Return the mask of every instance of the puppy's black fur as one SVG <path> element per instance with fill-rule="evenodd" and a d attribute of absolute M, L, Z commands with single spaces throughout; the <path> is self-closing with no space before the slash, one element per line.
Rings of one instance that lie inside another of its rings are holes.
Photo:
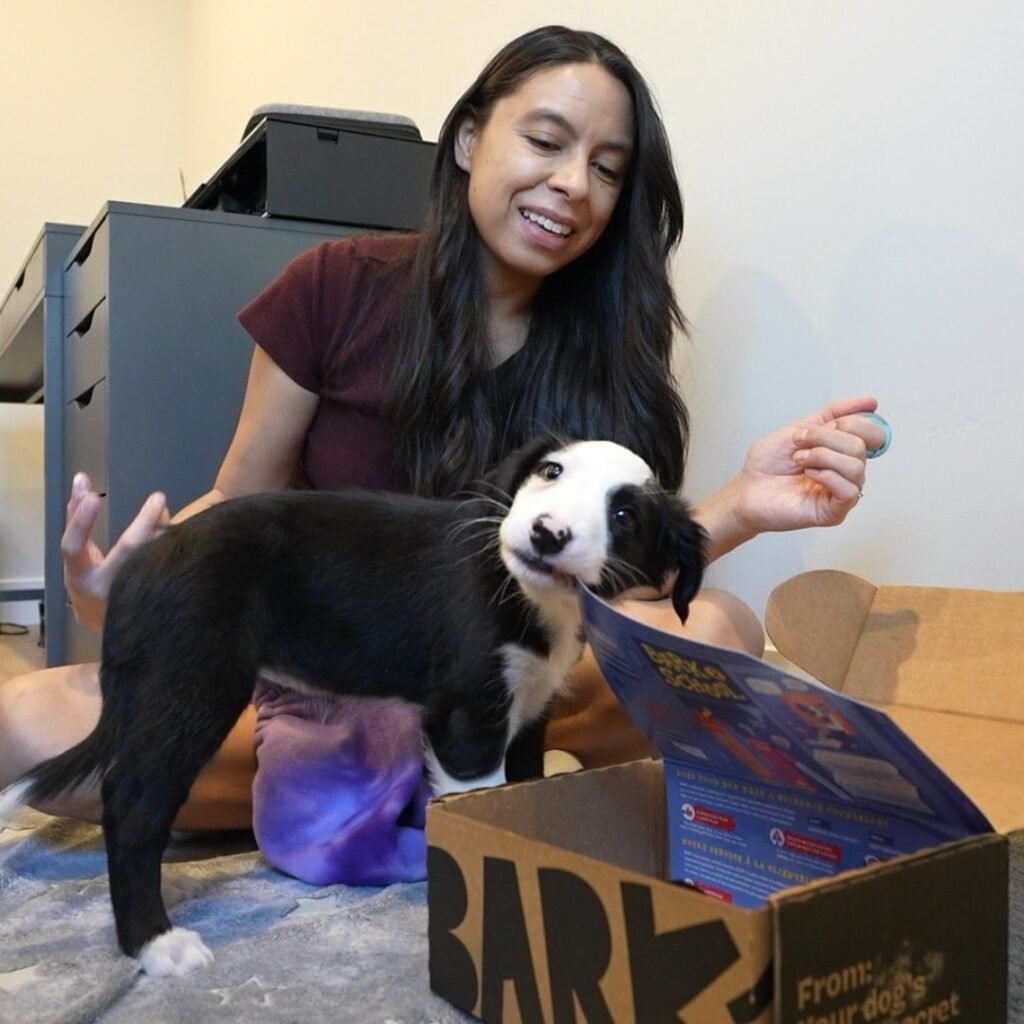
<path fill-rule="evenodd" d="M 40 801 L 96 775 L 102 780 L 103 821 L 119 946 L 132 956 L 171 927 L 159 892 L 160 864 L 172 822 L 202 766 L 211 758 L 248 702 L 261 669 L 295 680 L 304 688 L 336 694 L 396 697 L 422 706 L 424 736 L 450 779 L 471 781 L 494 775 L 506 754 L 513 692 L 506 655 L 511 645 L 543 665 L 568 633 L 578 645 L 579 620 L 567 631 L 540 591 L 513 578 L 499 553 L 498 530 L 520 485 L 560 447 L 554 438 L 542 438 L 506 459 L 489 480 L 484 494 L 464 500 L 435 500 L 358 491 L 259 495 L 223 502 L 169 530 L 131 555 L 111 588 L 104 630 L 100 678 L 103 701 L 99 724 L 86 740 L 28 774 L 22 802 Z M 595 589 L 609 598 L 636 584 L 660 585 L 669 572 L 679 572 L 674 601 L 682 618 L 701 581 L 704 536 L 682 502 L 653 486 L 630 482 L 608 494 L 609 558 Z M 510 771 L 539 770 L 539 758 L 508 751 Z M 518 723 L 536 743 L 538 729 L 529 720 Z M 562 592 L 558 608 L 576 608 Z"/>

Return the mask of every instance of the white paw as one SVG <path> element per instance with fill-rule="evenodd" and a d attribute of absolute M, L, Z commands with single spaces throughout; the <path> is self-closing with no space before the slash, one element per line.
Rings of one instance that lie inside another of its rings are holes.
<path fill-rule="evenodd" d="M 146 944 L 139 953 L 138 958 L 143 971 L 153 977 L 161 977 L 171 975 L 183 975 L 197 968 L 211 965 L 214 957 L 196 932 L 181 928 L 172 928 Z"/>
<path fill-rule="evenodd" d="M 431 787 L 435 795 L 440 796 L 503 785 L 507 782 L 503 762 L 496 771 L 488 775 L 469 780 L 461 780 L 450 775 L 444 770 L 429 743 L 425 743 L 424 758 Z"/>

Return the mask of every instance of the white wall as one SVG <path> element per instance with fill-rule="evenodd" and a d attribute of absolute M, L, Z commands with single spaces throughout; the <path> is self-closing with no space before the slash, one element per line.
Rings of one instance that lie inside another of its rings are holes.
<path fill-rule="evenodd" d="M 107 199 L 180 204 L 179 170 L 184 156 L 186 65 L 185 36 L 186 24 L 184 0 L 35 0 L 31 3 L 4 3 L 0 51 L 0 296 L 4 295 L 45 221 L 89 224 Z"/>
<path fill-rule="evenodd" d="M 894 427 L 894 448 L 871 465 L 864 501 L 842 529 L 762 539 L 722 562 L 717 579 L 745 594 L 758 608 L 773 583 L 803 568 L 846 567 L 878 582 L 1017 588 L 1024 586 L 1024 553 L 1014 534 L 1024 506 L 1023 419 L 1017 394 L 1024 371 L 1020 326 L 1024 312 L 1024 142 L 1024 75 L 1015 44 L 1024 30 L 1024 9 L 1008 3 L 945 4 L 901 2 L 883 4 L 729 3 L 687 21 L 679 73 L 664 75 L 680 105 L 671 125 L 692 214 L 681 267 L 682 295 L 695 328 L 688 388 L 696 420 L 690 490 L 699 495 L 740 459 L 747 439 L 833 396 L 874 392 Z"/>
<path fill-rule="evenodd" d="M 43 521 L 43 459 L 42 405 L 0 404 L 0 533 L 0 582 L 16 583 L 22 587 L 41 587 L 43 578 L 42 554 L 44 538 Z M 38 622 L 38 601 L 23 602 L 0 602 L 0 621 L 24 624 Z"/>
<path fill-rule="evenodd" d="M 409 115 L 433 138 L 448 108 L 496 48 L 519 31 L 553 20 L 604 32 L 627 49 L 655 87 L 672 140 L 687 200 L 687 230 L 677 268 L 677 284 L 694 332 L 681 346 L 682 377 L 695 420 L 688 491 L 696 499 L 726 479 L 754 437 L 835 397 L 873 391 L 895 427 L 894 449 L 872 465 L 864 502 L 842 529 L 761 538 L 717 564 L 712 575 L 760 609 L 771 585 L 804 568 L 835 565 L 879 581 L 1020 589 L 1024 558 L 1014 536 L 1024 501 L 1024 432 L 1017 394 L 1024 370 L 1019 324 L 1024 320 L 1024 142 L 1024 70 L 1012 49 L 1024 33 L 1024 9 L 1009 0 L 943 6 L 926 0 L 847 4 L 804 0 L 720 0 L 716 3 L 529 0 L 498 6 L 467 0 L 352 2 L 348 0 L 121 2 L 67 5 L 51 1 L 22 14 L 39 38 L 16 48 L 78 65 L 88 48 L 72 42 L 88 21 L 94 46 L 109 33 L 118 40 L 90 65 L 99 77 L 59 70 L 62 86 L 30 91 L 31 109 L 0 136 L 22 154 L 17 161 L 0 160 L 0 283 L 10 277 L 43 219 L 86 217 L 105 197 L 176 203 L 179 165 L 190 191 L 225 161 L 254 107 L 274 101 L 392 111 Z M 66 160 L 68 133 L 88 159 L 83 167 Z M 0 59 L 5 98 L 17 78 Z"/>

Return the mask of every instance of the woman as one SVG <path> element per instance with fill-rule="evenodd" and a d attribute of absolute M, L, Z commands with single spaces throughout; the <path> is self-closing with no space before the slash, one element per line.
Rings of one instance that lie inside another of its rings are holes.
<path fill-rule="evenodd" d="M 644 80 L 618 47 L 593 34 L 549 26 L 512 41 L 492 60 L 450 113 L 440 134 L 428 225 L 422 236 L 368 238 L 327 243 L 300 257 L 239 316 L 257 342 L 236 434 L 211 490 L 177 514 L 178 520 L 227 497 L 297 485 L 318 488 L 352 484 L 448 495 L 478 477 L 501 455 L 540 429 L 553 428 L 575 437 L 610 437 L 637 450 L 672 489 L 682 485 L 688 419 L 669 372 L 673 329 L 684 324 L 669 279 L 668 260 L 683 231 L 682 204 L 664 129 Z M 761 532 L 840 523 L 856 503 L 864 480 L 865 448 L 881 444 L 881 430 L 855 413 L 875 409 L 873 398 L 834 404 L 755 443 L 738 475 L 695 509 L 709 535 L 712 561 Z M 297 756 L 332 757 L 336 737 L 328 732 L 318 752 L 318 727 L 295 697 L 270 692 L 245 714 L 199 779 L 177 821 L 184 828 L 246 828 L 252 820 L 255 731 L 268 788 Z M 69 666 L 33 674 L 0 687 L 0 785 L 87 734 L 100 710 L 96 666 Z M 100 501 L 81 475 L 74 482 L 63 545 L 68 590 L 79 620 L 99 628 L 110 579 L 128 551 L 144 542 L 169 520 L 164 496 L 154 494 L 105 558 L 90 540 Z M 588 660 L 578 669 L 573 707 L 557 709 L 548 744 L 568 748 L 587 764 L 605 763 L 645 751 Z M 759 652 L 763 637 L 755 616 L 729 595 L 706 592 L 695 602 L 686 631 L 701 639 Z M 407 754 L 417 739 L 410 721 L 382 725 L 376 711 L 358 722 L 357 742 L 384 743 L 382 760 Z M 44 809 L 98 821 L 98 792 L 90 786 Z M 632 612 L 665 628 L 679 628 L 665 601 L 632 602 Z M 280 738 L 297 722 L 303 731 L 299 745 Z M 345 721 L 344 741 L 353 742 L 351 721 Z"/>

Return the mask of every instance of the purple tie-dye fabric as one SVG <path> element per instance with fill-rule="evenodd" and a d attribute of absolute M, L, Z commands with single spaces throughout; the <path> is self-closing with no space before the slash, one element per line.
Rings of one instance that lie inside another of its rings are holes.
<path fill-rule="evenodd" d="M 274 686 L 260 685 L 256 694 L 257 721 L 255 739 L 258 766 L 253 791 L 254 833 L 262 853 L 273 866 L 312 885 L 337 883 L 381 885 L 402 881 L 417 881 L 426 878 L 425 807 L 430 794 L 423 772 L 420 716 L 416 709 L 394 702 L 348 698 L 330 700 L 306 696 Z"/>

